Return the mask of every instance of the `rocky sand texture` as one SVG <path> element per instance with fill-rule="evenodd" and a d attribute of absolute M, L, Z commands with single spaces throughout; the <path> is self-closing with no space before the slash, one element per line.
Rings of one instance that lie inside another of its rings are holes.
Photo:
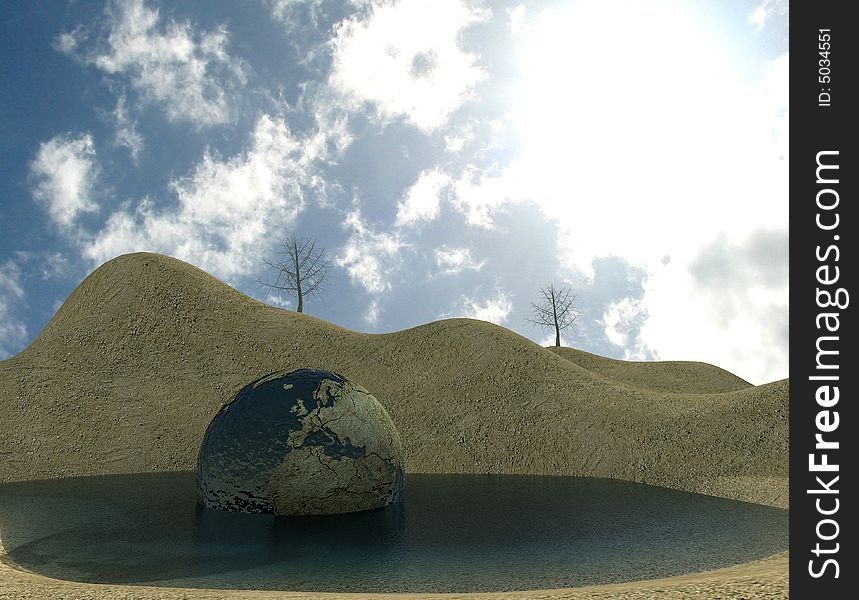
<path fill-rule="evenodd" d="M 411 472 L 560 474 L 617 478 L 784 507 L 788 501 L 788 380 L 753 386 L 718 368 L 698 363 L 623 363 L 572 350 L 545 349 L 503 327 L 467 319 L 445 320 L 394 333 L 375 335 L 353 332 L 310 316 L 268 306 L 249 298 L 187 263 L 158 254 L 140 253 L 121 256 L 101 266 L 81 283 L 29 348 L 0 364 L 0 430 L 3 440 L 0 481 L 97 474 L 193 469 L 206 427 L 217 411 L 248 383 L 274 371 L 308 368 L 337 372 L 367 388 L 383 404 L 401 435 L 406 469 Z"/>

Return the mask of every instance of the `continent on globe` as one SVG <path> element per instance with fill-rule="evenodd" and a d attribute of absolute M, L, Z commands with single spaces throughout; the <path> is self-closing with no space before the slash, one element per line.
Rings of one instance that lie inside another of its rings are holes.
<path fill-rule="evenodd" d="M 398 432 L 384 407 L 364 388 L 335 373 L 309 369 L 273 373 L 247 385 L 219 411 L 207 428 L 199 454 L 197 469 L 197 499 L 201 506 L 228 511 L 288 515 L 334 514 L 379 508 L 400 500 L 403 482 L 402 448 Z"/>

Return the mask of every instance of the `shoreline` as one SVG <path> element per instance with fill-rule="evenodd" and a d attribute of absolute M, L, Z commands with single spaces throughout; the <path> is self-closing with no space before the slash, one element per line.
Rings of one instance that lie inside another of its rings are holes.
<path fill-rule="evenodd" d="M 66 600 L 77 599 L 98 600 L 165 600 L 170 599 L 197 600 L 213 600 L 220 598 L 235 600 L 334 600 L 338 599 L 361 600 L 377 599 L 398 600 L 416 600 L 429 598 L 483 600 L 540 599 L 589 600 L 605 599 L 634 600 L 657 596 L 664 599 L 702 598 L 739 599 L 759 598 L 766 599 L 788 598 L 788 551 L 783 551 L 762 559 L 709 571 L 674 576 L 665 578 L 571 588 L 499 592 L 449 593 L 348 593 L 207 589 L 85 583 L 56 579 L 30 571 L 17 564 L 7 555 L 0 536 L 0 600 Z"/>
<path fill-rule="evenodd" d="M 715 570 L 656 579 L 574 588 L 503 592 L 441 593 L 341 593 L 205 589 L 82 583 L 55 579 L 25 570 L 12 561 L 5 552 L 0 537 L 0 600 L 68 600 L 72 599 L 103 600 L 164 600 L 168 599 L 199 600 L 213 600 L 219 598 L 235 600 L 296 600 L 300 599 L 317 600 L 368 600 L 372 598 L 395 600 L 415 600 L 431 598 L 482 600 L 540 599 L 591 600 L 614 598 L 624 600 L 650 598 L 656 595 L 663 599 L 696 597 L 704 599 L 717 598 L 788 598 L 788 552 L 784 551 L 762 559 Z"/>

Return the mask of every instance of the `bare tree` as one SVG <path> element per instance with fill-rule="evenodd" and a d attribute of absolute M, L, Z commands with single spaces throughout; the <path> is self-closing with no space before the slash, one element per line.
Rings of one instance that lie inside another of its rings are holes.
<path fill-rule="evenodd" d="M 532 304 L 531 318 L 525 318 L 530 323 L 538 325 L 544 329 L 554 330 L 556 337 L 555 345 L 560 348 L 560 332 L 572 326 L 579 316 L 579 309 L 574 304 L 576 297 L 569 287 L 556 288 L 553 283 L 541 289 L 542 301 L 538 304 Z"/>
<path fill-rule="evenodd" d="M 286 292 L 297 297 L 297 312 L 302 313 L 304 296 L 320 294 L 329 266 L 324 249 L 318 247 L 315 238 L 298 238 L 293 232 L 286 238 L 281 240 L 282 248 L 276 261 L 264 260 L 275 280 L 257 281 L 270 288 Z"/>

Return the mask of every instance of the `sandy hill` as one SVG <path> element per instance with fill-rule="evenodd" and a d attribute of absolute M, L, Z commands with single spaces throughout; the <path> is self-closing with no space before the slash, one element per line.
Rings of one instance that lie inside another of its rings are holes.
<path fill-rule="evenodd" d="M 449 319 L 390 334 L 374 335 L 353 332 L 312 317 L 260 304 L 187 263 L 158 254 L 139 253 L 121 256 L 102 265 L 81 283 L 30 347 L 0 364 L 0 481 L 91 474 L 192 469 L 207 422 L 244 384 L 275 370 L 309 367 L 340 372 L 365 386 L 387 407 L 402 436 L 409 471 L 563 474 L 619 478 L 782 506 L 787 504 L 788 380 L 754 387 L 712 366 L 675 363 L 648 366 L 604 359 L 565 348 L 556 354 L 502 327 L 469 319 Z"/>
<path fill-rule="evenodd" d="M 687 361 L 634 362 L 608 358 L 573 348 L 549 346 L 547 349 L 581 367 L 615 381 L 651 391 L 693 394 L 733 392 L 751 387 L 750 383 L 725 370 L 706 363 Z"/>

